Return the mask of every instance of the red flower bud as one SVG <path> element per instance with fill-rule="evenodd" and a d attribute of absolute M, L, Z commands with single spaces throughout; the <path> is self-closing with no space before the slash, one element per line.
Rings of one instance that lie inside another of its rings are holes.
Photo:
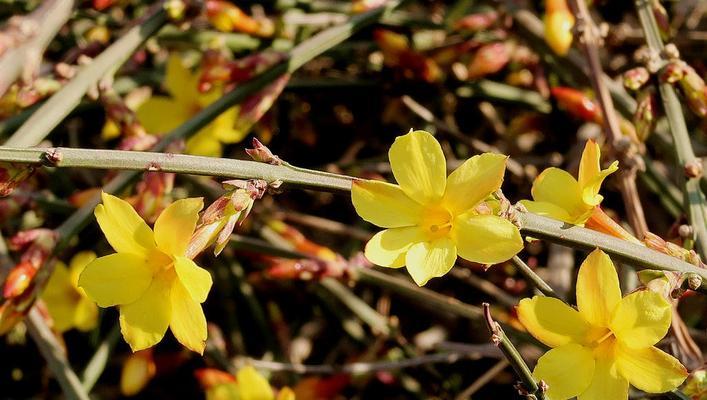
<path fill-rule="evenodd" d="M 468 67 L 468 79 L 472 80 L 481 78 L 498 72 L 506 66 L 510 60 L 510 50 L 508 44 L 501 42 L 482 45 L 474 54 L 473 58 Z"/>
<path fill-rule="evenodd" d="M 593 122 L 600 124 L 603 122 L 601 111 L 595 103 L 581 91 L 567 87 L 555 87 L 551 89 L 551 93 L 556 100 L 561 108 L 570 114 L 584 121 Z"/>

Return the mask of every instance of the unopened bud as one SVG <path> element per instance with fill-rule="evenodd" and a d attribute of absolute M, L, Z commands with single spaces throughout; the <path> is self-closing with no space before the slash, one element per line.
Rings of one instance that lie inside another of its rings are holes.
<path fill-rule="evenodd" d="M 671 36 L 671 27 L 669 18 L 668 14 L 666 10 L 658 0 L 651 0 L 651 8 L 660 33 L 662 39 L 665 41 L 669 40 Z"/>
<path fill-rule="evenodd" d="M 702 284 L 702 280 L 701 276 L 698 275 L 693 273 L 689 273 L 688 272 L 686 281 L 688 285 L 688 287 L 692 290 L 696 290 L 700 288 Z"/>
<path fill-rule="evenodd" d="M 201 368 L 194 372 L 196 378 L 202 388 L 206 390 L 219 385 L 235 382 L 235 377 L 229 373 L 213 368 Z"/>
<path fill-rule="evenodd" d="M 455 29 L 473 32 L 477 32 L 485 30 L 494 24 L 498 19 L 498 12 L 494 11 L 485 11 L 487 12 L 474 13 L 461 18 L 454 25 Z"/>
<path fill-rule="evenodd" d="M 570 11 L 565 0 L 546 0 L 545 5 L 545 16 L 544 21 L 545 41 L 556 54 L 563 56 L 567 54 L 571 46 L 573 39 L 573 28 L 575 23 L 575 19 L 573 15 Z"/>
<path fill-rule="evenodd" d="M 579 90 L 568 87 L 555 87 L 551 89 L 551 93 L 556 100 L 561 108 L 570 114 L 584 121 L 590 122 L 594 122 L 599 124 L 603 123 L 603 119 L 600 108 L 585 94 Z"/>
<path fill-rule="evenodd" d="M 701 160 L 695 159 L 685 164 L 684 169 L 685 176 L 689 178 L 697 178 L 702 176 L 703 172 L 703 166 Z"/>
<path fill-rule="evenodd" d="M 263 162 L 274 165 L 281 165 L 282 161 L 279 157 L 273 154 L 268 147 L 261 143 L 257 138 L 253 138 L 252 143 L 253 149 L 246 149 L 246 153 L 254 160 L 259 162 Z"/>
<path fill-rule="evenodd" d="M 3 298 L 8 299 L 18 297 L 26 290 L 37 271 L 37 270 L 31 263 L 24 261 L 16 265 L 8 274 L 3 289 Z"/>
<path fill-rule="evenodd" d="M 637 100 L 637 106 L 633 118 L 633 122 L 635 129 L 637 138 L 644 143 L 654 130 L 657 122 L 657 104 L 654 91 L 651 89 L 644 89 L 639 94 Z"/>
<path fill-rule="evenodd" d="M 650 78 L 650 74 L 648 70 L 644 67 L 638 67 L 626 71 L 623 75 L 623 83 L 626 88 L 634 91 L 640 89 Z"/>
<path fill-rule="evenodd" d="M 0 162 L 0 197 L 8 196 L 17 186 L 31 177 L 35 171 L 34 166 L 23 165 L 5 162 Z"/>
<path fill-rule="evenodd" d="M 510 49 L 508 44 L 504 42 L 498 42 L 481 46 L 476 52 L 468 66 L 467 77 L 471 80 L 478 79 L 498 72 L 506 66 L 510 60 Z"/>

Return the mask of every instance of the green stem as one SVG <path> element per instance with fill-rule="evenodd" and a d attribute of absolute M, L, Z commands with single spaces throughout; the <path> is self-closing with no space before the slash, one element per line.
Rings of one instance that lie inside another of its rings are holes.
<path fill-rule="evenodd" d="M 67 399 L 76 400 L 89 400 L 89 396 L 82 386 L 80 381 L 71 367 L 61 346 L 51 330 L 47 325 L 37 308 L 32 308 L 25 320 L 28 330 L 30 334 L 38 346 L 40 351 L 61 387 L 63 392 Z"/>
<path fill-rule="evenodd" d="M 541 239 L 571 247 L 589 251 L 598 248 L 620 261 L 641 269 L 650 269 L 695 274 L 702 278 L 702 287 L 707 289 L 707 269 L 698 268 L 691 264 L 676 258 L 645 247 L 598 232 L 527 212 L 520 212 L 518 215 L 522 232 L 531 237 Z"/>
<path fill-rule="evenodd" d="M 491 339 L 493 343 L 497 345 L 511 365 L 516 373 L 521 379 L 525 393 L 521 392 L 520 394 L 528 398 L 536 398 L 541 400 L 545 398 L 543 391 L 533 377 L 530 370 L 520 354 L 498 323 L 493 320 L 490 311 L 490 307 L 488 303 L 482 303 L 483 310 L 488 329 L 492 336 Z"/>
<path fill-rule="evenodd" d="M 279 180 L 286 184 L 328 191 L 350 191 L 352 178 L 350 177 L 296 167 L 286 163 L 279 165 L 272 165 L 254 161 L 151 152 L 62 148 L 12 148 L 0 146 L 0 160 L 9 162 L 47 165 L 52 167 L 69 168 L 85 168 L 138 171 L 156 171 L 246 179 L 261 179 L 271 183 Z"/>
<path fill-rule="evenodd" d="M 517 268 L 520 273 L 544 295 L 549 297 L 553 297 L 562 300 L 562 299 L 550 286 L 550 285 L 541 278 L 518 256 L 513 256 L 512 261 Z"/>
<path fill-rule="evenodd" d="M 701 160 L 696 157 L 693 150 L 680 101 L 673 85 L 667 82 L 660 82 L 658 86 L 663 106 L 671 131 L 679 170 L 684 170 L 689 165 L 698 163 L 701 168 Z M 683 187 L 683 200 L 689 222 L 694 231 L 698 250 L 703 259 L 707 259 L 707 230 L 705 210 L 705 199 L 700 187 L 700 177 L 694 177 L 684 176 L 682 181 Z M 661 55 L 664 49 L 664 45 L 649 1 L 645 0 L 636 0 L 635 4 L 648 46 L 652 54 Z"/>
<path fill-rule="evenodd" d="M 111 353 L 121 335 L 120 329 L 120 325 L 115 325 L 108 334 L 105 339 L 101 342 L 96 351 L 84 369 L 82 375 L 82 385 L 86 392 L 90 392 L 105 369 Z"/>
<path fill-rule="evenodd" d="M 103 77 L 112 72 L 125 62 L 140 45 L 164 25 L 167 20 L 166 12 L 160 6 L 153 8 L 153 14 L 149 15 L 142 23 L 132 28 L 97 57 L 88 65 L 81 69 L 71 81 L 48 100 L 4 143 L 9 146 L 24 147 L 35 146 L 49 134 L 79 103 L 88 90 L 99 82 Z"/>

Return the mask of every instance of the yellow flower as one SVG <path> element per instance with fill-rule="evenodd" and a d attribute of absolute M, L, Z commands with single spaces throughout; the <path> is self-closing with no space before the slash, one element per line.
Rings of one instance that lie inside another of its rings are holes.
<path fill-rule="evenodd" d="M 173 54 L 168 58 L 164 86 L 171 97 L 159 96 L 153 96 L 145 102 L 137 109 L 136 114 L 139 120 L 148 133 L 155 134 L 164 134 L 170 132 L 223 95 L 223 87 L 217 87 L 205 93 L 198 92 L 198 84 L 200 75 L 198 71 L 193 73 L 185 67 L 179 55 Z M 222 153 L 222 143 L 235 143 L 241 141 L 248 133 L 234 128 L 238 115 L 238 107 L 232 107 L 220 115 L 208 125 L 200 130 L 191 138 L 187 142 L 186 152 L 190 154 L 219 157 Z"/>
<path fill-rule="evenodd" d="M 588 140 L 585 146 L 580 163 L 578 181 L 565 171 L 554 167 L 546 169 L 535 179 L 531 191 L 534 201 L 522 200 L 521 203 L 531 212 L 563 221 L 572 224 L 583 225 L 591 215 L 594 208 L 600 204 L 603 199 L 599 192 L 602 183 L 607 176 L 618 170 L 618 161 L 614 161 L 607 169 L 601 171 L 600 160 L 600 149 L 598 144 L 592 140 Z"/>
<path fill-rule="evenodd" d="M 98 315 L 98 310 L 95 304 L 78 285 L 79 276 L 84 267 L 97 257 L 92 251 L 84 251 L 76 254 L 71 260 L 68 268 L 64 263 L 58 261 L 43 293 L 42 297 L 53 320 L 55 329 L 60 332 L 75 328 L 84 331 L 89 331 L 97 325 Z"/>
<path fill-rule="evenodd" d="M 414 131 L 397 138 L 389 150 L 391 167 L 398 185 L 377 181 L 355 180 L 352 189 L 352 201 L 357 213 L 365 220 L 386 229 L 376 234 L 366 245 L 365 254 L 369 261 L 384 267 L 397 268 L 405 266 L 415 282 L 422 287 L 430 278 L 443 276 L 452 268 L 458 255 L 464 259 L 479 263 L 492 264 L 507 260 L 521 250 L 523 245 L 519 231 L 511 222 L 494 215 L 482 215 L 474 209 L 502 185 L 507 156 L 487 153 L 470 158 L 447 177 L 445 157 L 439 144 L 432 135 L 424 131 Z"/>
<path fill-rule="evenodd" d="M 149 348 L 160 341 L 169 327 L 178 341 L 195 352 L 203 353 L 207 332 L 206 322 L 201 305 L 206 299 L 212 284 L 211 275 L 184 255 L 198 219 L 198 212 L 203 208 L 203 200 L 195 198 L 179 200 L 171 204 L 160 214 L 155 223 L 153 232 L 128 203 L 110 194 L 102 193 L 103 204 L 96 206 L 95 216 L 108 241 L 117 253 L 95 259 L 81 272 L 78 285 L 101 307 L 119 306 L 121 332 L 133 351 Z"/>
<path fill-rule="evenodd" d="M 206 392 L 206 400 L 293 400 L 294 396 L 291 389 L 286 387 L 280 390 L 276 399 L 273 390 L 267 380 L 261 375 L 251 366 L 246 366 L 237 371 L 235 381 L 230 381 L 217 383 L 215 382 L 207 387 Z"/>
<path fill-rule="evenodd" d="M 643 290 L 632 293 L 622 299 L 618 278 L 612 260 L 598 248 L 591 253 L 580 267 L 576 286 L 577 310 L 554 298 L 536 296 L 531 299 L 522 299 L 518 307 L 518 317 L 531 334 L 552 349 L 539 359 L 533 373 L 536 379 L 544 381 L 549 387 L 547 394 L 551 400 L 566 399 L 577 396 L 579 400 L 606 400 L 627 399 L 629 384 L 647 393 L 662 393 L 674 389 L 682 383 L 688 374 L 685 368 L 678 360 L 653 346 L 666 335 L 671 322 L 671 304 L 659 294 L 648 290 Z"/>

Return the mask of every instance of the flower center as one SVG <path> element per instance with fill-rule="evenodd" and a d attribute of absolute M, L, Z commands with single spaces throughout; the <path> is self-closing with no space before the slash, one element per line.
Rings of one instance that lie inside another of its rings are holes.
<path fill-rule="evenodd" d="M 453 224 L 453 218 L 450 212 L 443 207 L 437 205 L 425 208 L 421 222 L 421 226 L 424 230 L 430 240 L 433 240 L 442 237 L 447 236 L 452 228 Z"/>
<path fill-rule="evenodd" d="M 606 340 L 614 336 L 613 332 L 611 330 L 607 330 L 609 331 L 603 336 L 598 339 L 595 343 L 598 345 L 600 344 Z"/>

